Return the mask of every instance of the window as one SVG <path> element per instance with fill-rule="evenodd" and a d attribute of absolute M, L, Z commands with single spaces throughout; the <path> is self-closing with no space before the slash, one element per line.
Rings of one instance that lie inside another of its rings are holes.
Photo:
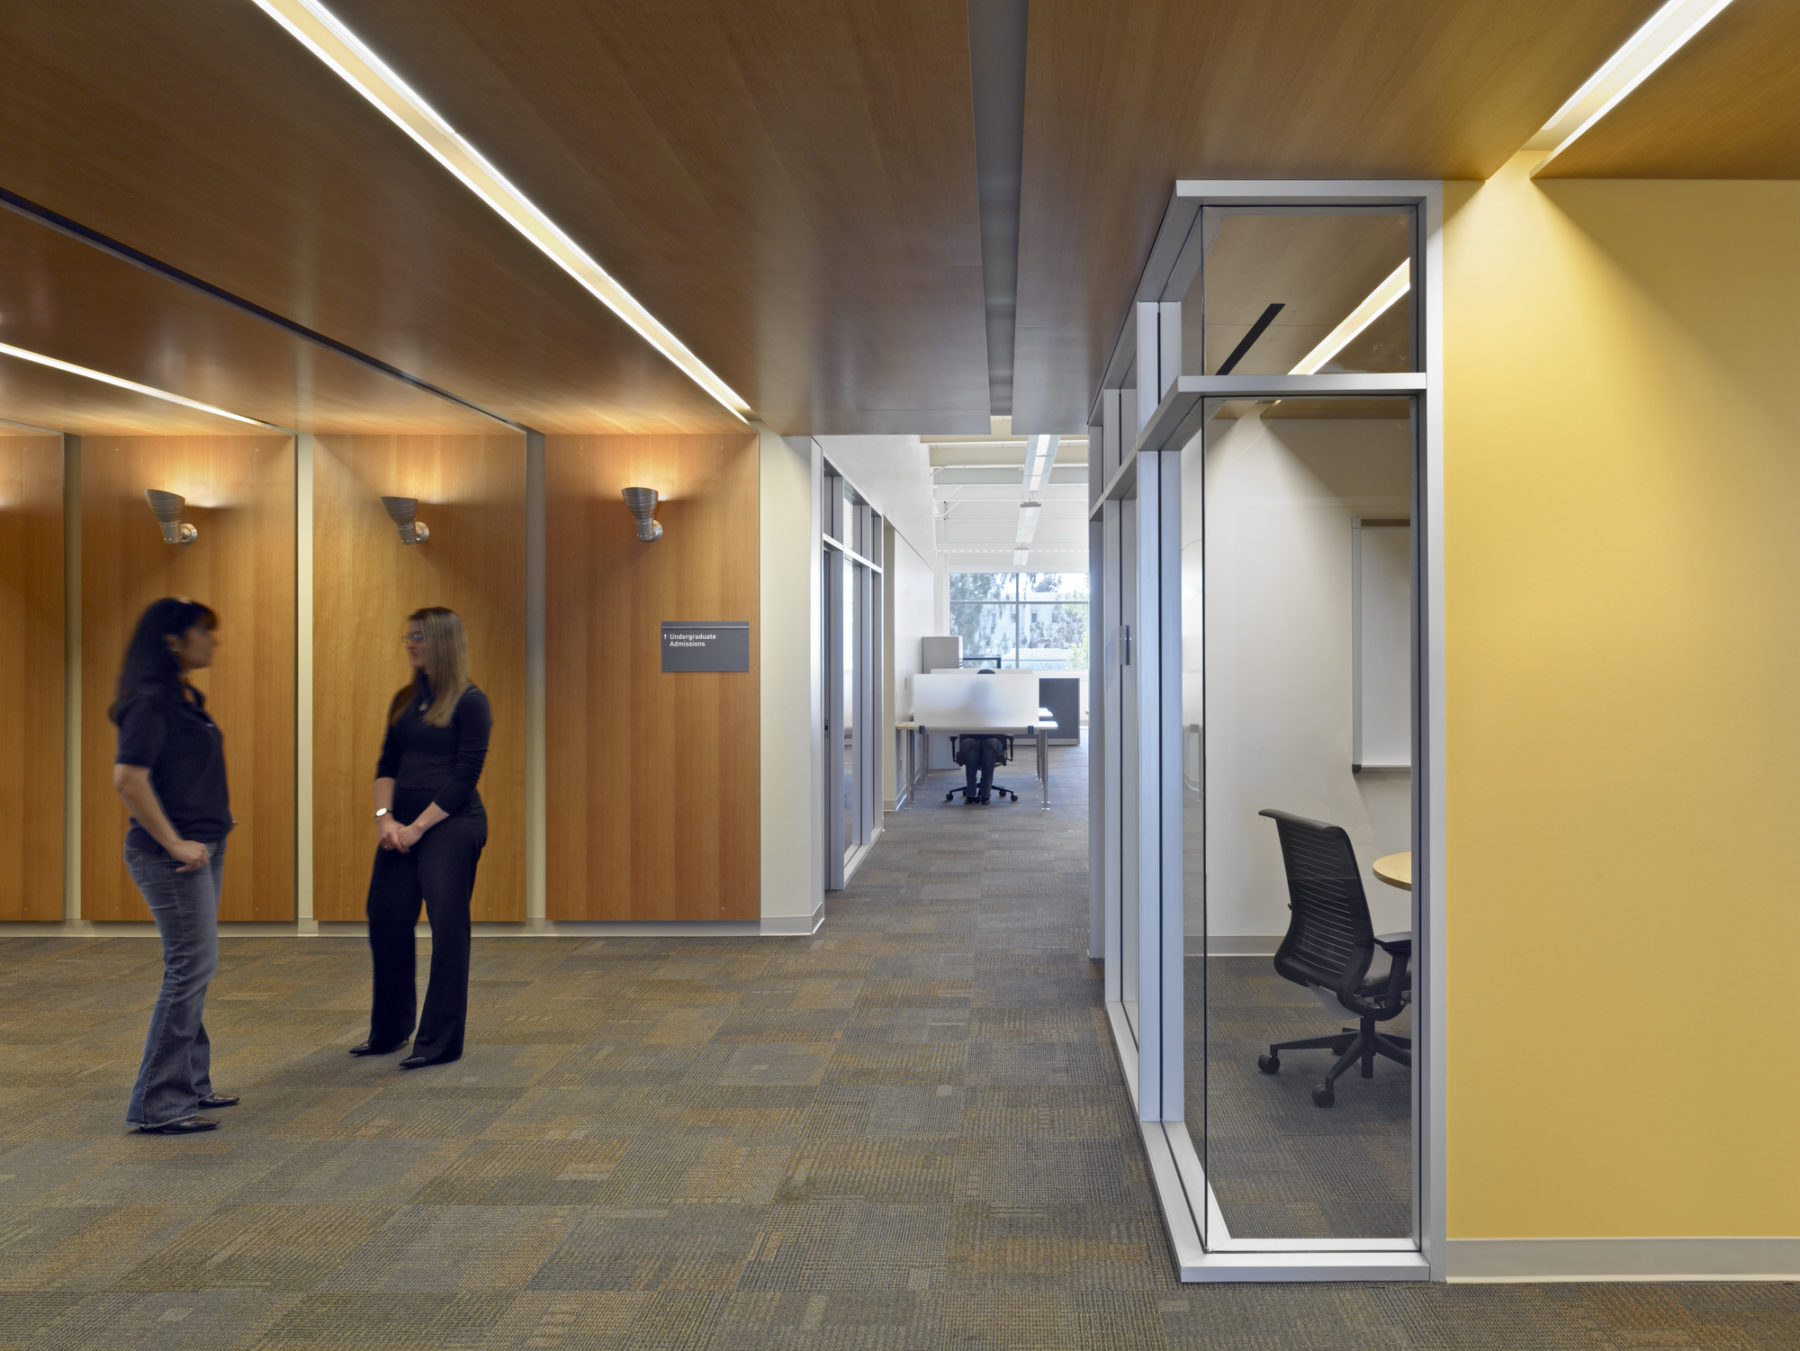
<path fill-rule="evenodd" d="M 1088 664 L 1088 577 L 1086 573 L 1037 573 L 953 572 L 950 578 L 950 631 L 961 637 L 965 665 L 978 663 L 1025 669 L 1086 671 Z"/>

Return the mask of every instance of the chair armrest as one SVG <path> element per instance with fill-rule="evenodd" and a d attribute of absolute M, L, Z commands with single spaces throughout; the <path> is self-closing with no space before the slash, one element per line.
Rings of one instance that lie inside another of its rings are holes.
<path fill-rule="evenodd" d="M 1412 943 L 1412 935 L 1410 931 L 1398 932 L 1374 936 L 1373 941 L 1385 950 L 1394 955 L 1410 954 Z"/>

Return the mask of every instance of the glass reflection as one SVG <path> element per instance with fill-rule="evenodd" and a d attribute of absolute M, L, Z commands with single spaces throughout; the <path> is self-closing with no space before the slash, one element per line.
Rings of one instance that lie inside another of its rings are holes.
<path fill-rule="evenodd" d="M 1199 228 L 1205 260 L 1187 285 L 1182 312 L 1185 374 L 1290 374 L 1415 371 L 1409 259 L 1412 251 L 1412 215 L 1408 209 L 1373 208 L 1340 212 L 1208 207 Z"/>

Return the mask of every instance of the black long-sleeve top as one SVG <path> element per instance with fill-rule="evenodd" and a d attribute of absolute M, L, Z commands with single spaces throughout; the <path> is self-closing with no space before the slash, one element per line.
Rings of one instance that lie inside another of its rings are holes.
<path fill-rule="evenodd" d="M 436 728 L 423 718 L 432 698 L 428 684 L 421 678 L 409 695 L 405 709 L 388 727 L 375 777 L 395 779 L 392 808 L 395 819 L 408 824 L 433 801 L 448 815 L 484 813 L 484 806 L 476 787 L 487 752 L 492 722 L 491 709 L 485 694 L 472 684 L 465 689 L 448 725 Z"/>

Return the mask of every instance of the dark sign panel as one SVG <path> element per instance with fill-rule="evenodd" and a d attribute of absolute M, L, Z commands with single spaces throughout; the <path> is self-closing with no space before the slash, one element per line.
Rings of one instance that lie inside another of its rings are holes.
<path fill-rule="evenodd" d="M 703 623 L 665 621 L 662 625 L 662 672 L 747 672 L 749 668 L 749 623 L 745 621 L 727 621 Z"/>

